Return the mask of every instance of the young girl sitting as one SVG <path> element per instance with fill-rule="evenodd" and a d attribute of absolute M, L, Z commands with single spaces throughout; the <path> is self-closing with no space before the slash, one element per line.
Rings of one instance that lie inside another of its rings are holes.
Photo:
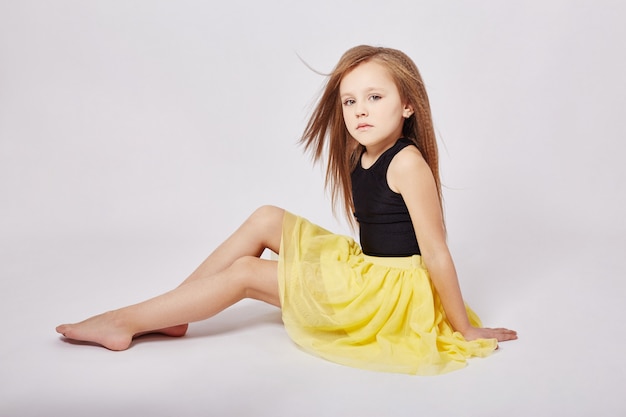
<path fill-rule="evenodd" d="M 448 249 L 442 210 L 437 148 L 428 99 L 419 71 L 410 58 L 398 50 L 360 45 L 347 51 L 334 69 L 301 140 L 317 162 L 327 153 L 326 185 L 331 189 L 333 205 L 342 205 L 347 216 L 359 226 L 360 246 L 352 238 L 333 234 L 280 208 L 269 206 L 259 208 L 176 289 L 146 301 L 90 318 L 82 322 L 57 326 L 56 331 L 71 339 L 94 342 L 114 351 L 127 349 L 135 336 L 156 332 L 171 336 L 184 336 L 189 322 L 207 319 L 245 297 L 261 300 L 281 308 L 283 321 L 289 336 L 304 349 L 332 361 L 365 369 L 431 375 L 462 368 L 470 356 L 486 356 L 498 347 L 496 342 L 517 339 L 516 332 L 502 328 L 482 328 L 479 319 L 464 303 L 451 255 Z M 279 255 L 277 261 L 259 258 L 267 247 Z"/>

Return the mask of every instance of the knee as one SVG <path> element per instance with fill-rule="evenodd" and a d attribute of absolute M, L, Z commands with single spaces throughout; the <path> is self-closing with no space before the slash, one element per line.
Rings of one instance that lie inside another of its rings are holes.
<path fill-rule="evenodd" d="M 254 277 L 258 266 L 259 258 L 252 256 L 244 256 L 234 261 L 230 268 L 232 275 L 231 279 L 235 280 L 237 282 L 237 286 L 246 294 L 254 285 Z"/>
<path fill-rule="evenodd" d="M 278 207 L 270 205 L 265 205 L 256 209 L 252 214 L 249 219 L 251 221 L 261 226 L 274 226 L 277 224 L 281 224 L 284 216 L 284 210 Z"/>
<path fill-rule="evenodd" d="M 258 262 L 259 258 L 254 256 L 242 256 L 234 261 L 230 267 L 236 272 L 238 276 L 244 275 L 248 275 L 250 273 L 254 271 L 256 263 Z"/>
<path fill-rule="evenodd" d="M 257 217 L 264 218 L 282 216 L 284 210 L 276 206 L 270 205 L 264 205 L 259 207 L 252 213 L 252 217 Z"/>
<path fill-rule="evenodd" d="M 229 282 L 236 286 L 240 299 L 248 298 L 259 300 L 269 303 L 276 306 L 280 306 L 280 302 L 278 286 L 276 262 L 273 262 L 252 256 L 243 256 L 235 261 L 230 267 Z"/>

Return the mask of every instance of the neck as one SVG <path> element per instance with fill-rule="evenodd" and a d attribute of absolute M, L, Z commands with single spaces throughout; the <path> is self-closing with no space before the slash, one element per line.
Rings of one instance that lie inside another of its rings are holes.
<path fill-rule="evenodd" d="M 363 155 L 362 164 L 365 167 L 371 166 L 384 152 L 392 147 L 397 141 L 401 136 L 399 136 L 394 139 L 379 143 L 375 145 L 365 146 L 365 151 Z"/>

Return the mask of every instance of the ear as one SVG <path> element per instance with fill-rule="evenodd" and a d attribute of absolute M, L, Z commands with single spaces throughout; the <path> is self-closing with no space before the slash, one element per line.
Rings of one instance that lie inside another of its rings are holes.
<path fill-rule="evenodd" d="M 407 104 L 407 105 L 404 106 L 403 113 L 403 117 L 408 119 L 410 117 L 414 114 L 414 111 L 412 106 Z"/>

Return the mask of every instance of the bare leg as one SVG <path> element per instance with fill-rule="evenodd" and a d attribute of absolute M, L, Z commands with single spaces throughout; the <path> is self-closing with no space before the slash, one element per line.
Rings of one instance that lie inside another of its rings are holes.
<path fill-rule="evenodd" d="M 245 256 L 253 256 L 260 257 L 266 248 L 278 254 L 282 232 L 282 223 L 284 215 L 284 210 L 273 206 L 263 206 L 254 211 L 251 216 L 228 238 L 209 255 L 198 267 L 181 285 L 203 277 L 210 276 L 222 271 L 238 259 Z M 187 322 L 170 327 L 151 331 L 151 333 L 161 333 L 169 336 L 178 337 L 182 336 L 186 333 L 188 326 Z"/>
<path fill-rule="evenodd" d="M 238 259 L 245 256 L 260 256 L 267 247 L 278 254 L 282 232 L 282 223 L 284 215 L 284 210 L 273 206 L 262 206 L 255 211 L 238 229 L 208 256 L 205 260 L 184 282 L 185 283 L 207 275 L 212 275 L 225 269 Z"/>
<path fill-rule="evenodd" d="M 264 260 L 258 258 L 265 248 L 269 248 L 277 252 L 281 240 L 283 210 L 267 206 L 259 209 L 232 235 L 221 245 L 177 288 L 169 292 L 141 303 L 99 315 L 76 324 L 58 326 L 56 331 L 72 339 L 98 343 L 112 350 L 123 350 L 129 347 L 133 337 L 150 332 L 159 332 L 173 336 L 182 336 L 186 331 L 187 323 L 208 318 L 243 298 L 254 298 L 279 306 L 277 275 L 277 262 Z"/>

